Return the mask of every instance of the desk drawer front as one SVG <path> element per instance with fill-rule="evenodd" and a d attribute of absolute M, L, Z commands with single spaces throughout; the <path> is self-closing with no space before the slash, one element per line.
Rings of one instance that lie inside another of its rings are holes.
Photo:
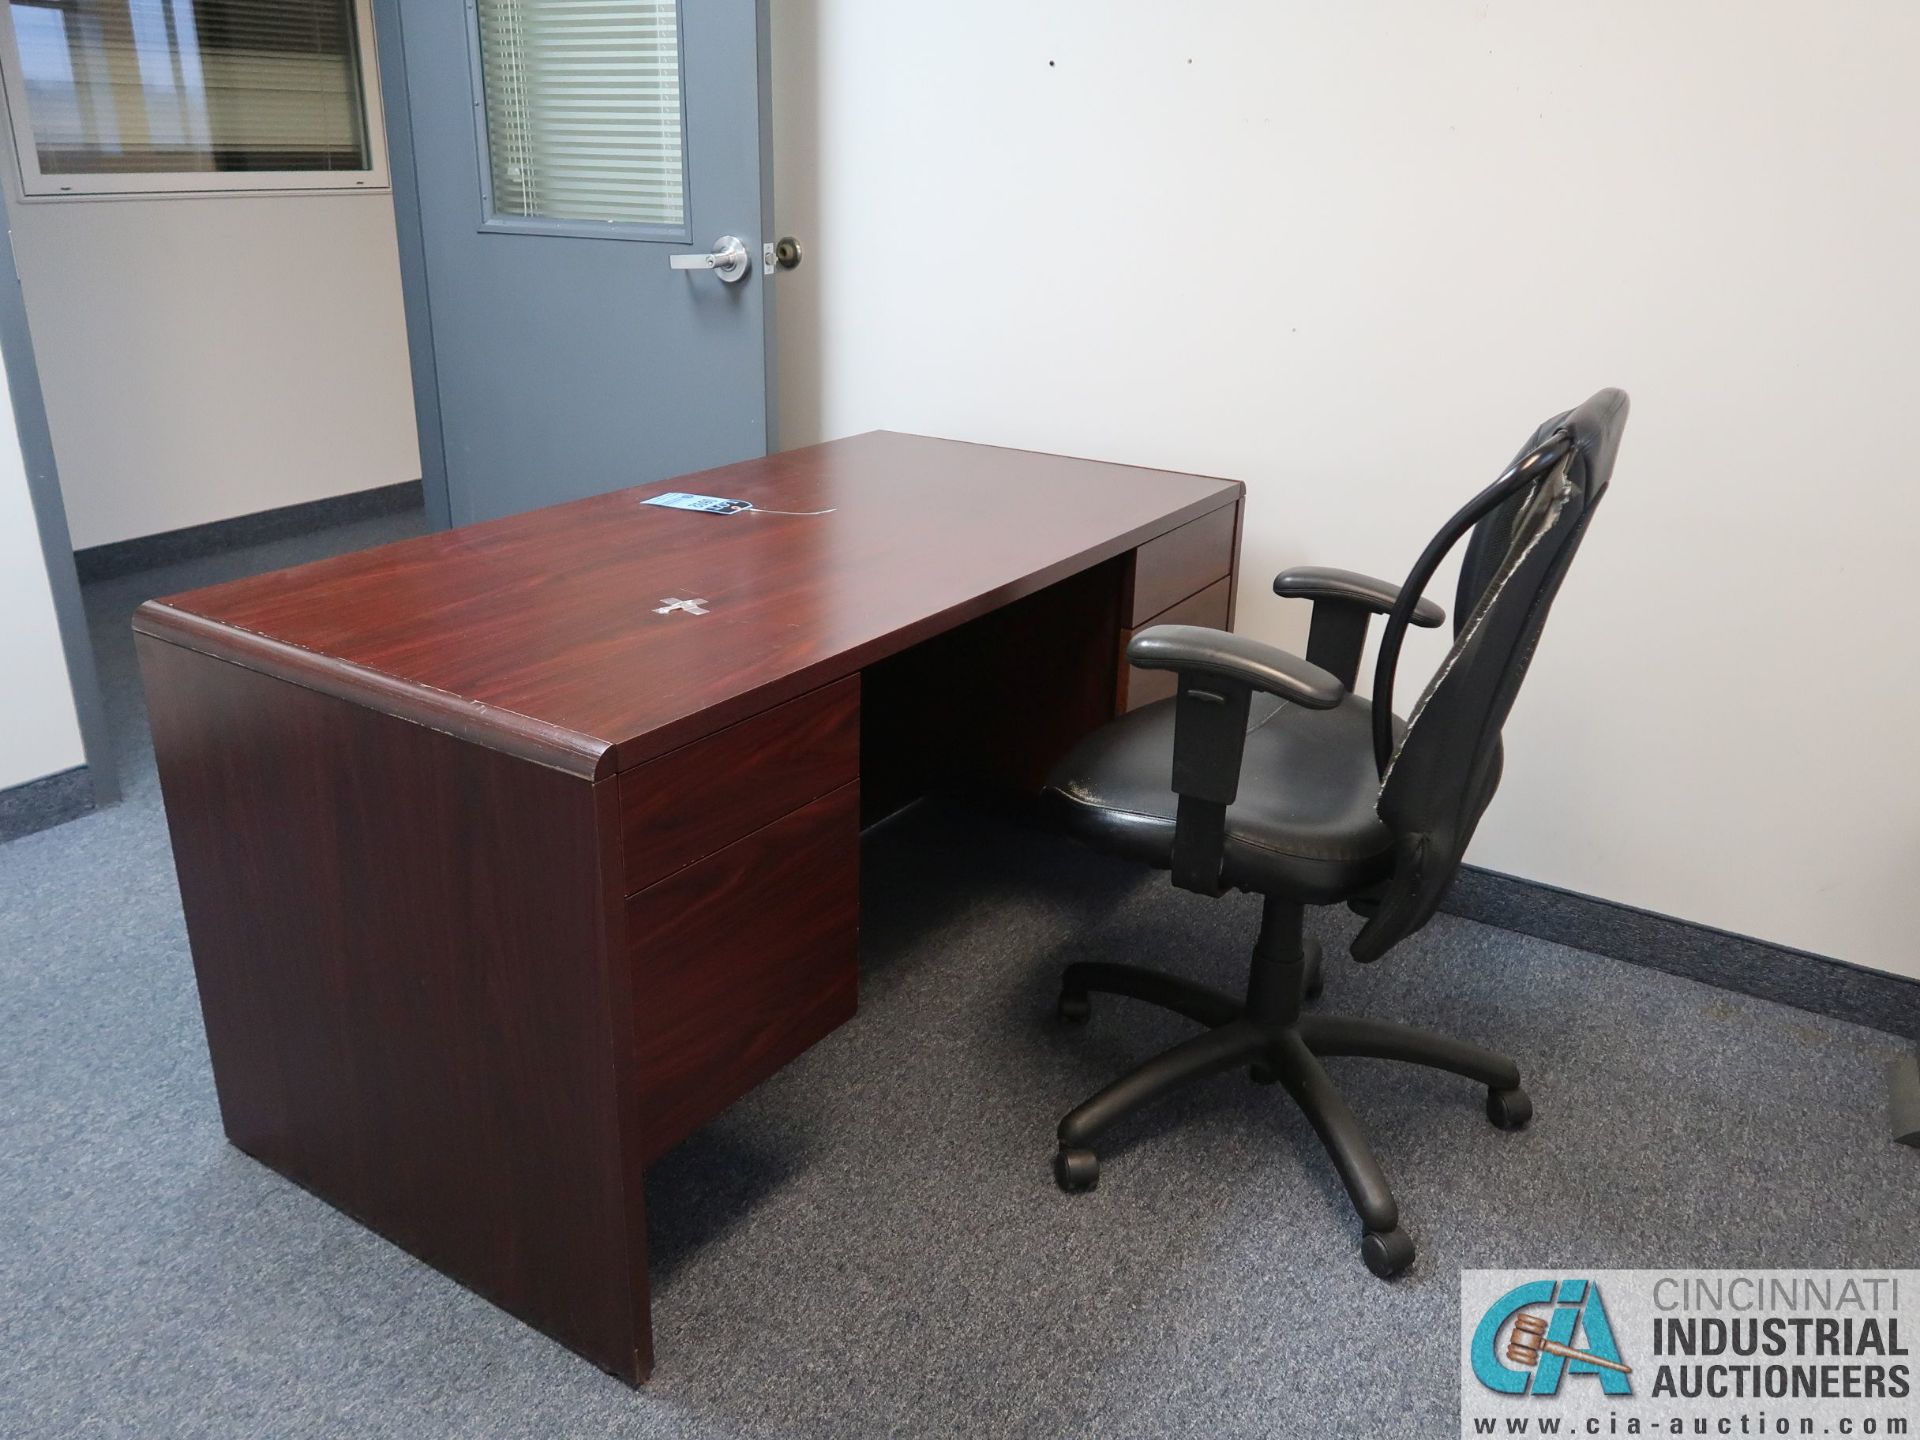
<path fill-rule="evenodd" d="M 637 1066 L 647 1160 L 677 1142 L 855 1013 L 857 981 L 859 811 L 858 784 L 853 782 L 656 883 L 627 901 L 627 926 L 636 1010 Z"/>
<path fill-rule="evenodd" d="M 1232 573 L 1237 505 L 1226 505 L 1140 546 L 1135 552 L 1133 600 L 1129 623 L 1137 628 L 1153 617 Z"/>
<path fill-rule="evenodd" d="M 1135 629 L 1142 630 L 1161 624 L 1183 624 L 1225 629 L 1228 625 L 1232 580 L 1226 577 L 1167 610 L 1148 619 Z M 1123 712 L 1174 695 L 1178 688 L 1178 677 L 1173 671 L 1143 670 L 1123 664 L 1121 671 L 1121 691 L 1118 708 Z"/>
<path fill-rule="evenodd" d="M 622 774 L 619 779 L 627 890 L 629 895 L 856 778 L 859 762 L 859 679 L 857 675 L 810 692 Z"/>

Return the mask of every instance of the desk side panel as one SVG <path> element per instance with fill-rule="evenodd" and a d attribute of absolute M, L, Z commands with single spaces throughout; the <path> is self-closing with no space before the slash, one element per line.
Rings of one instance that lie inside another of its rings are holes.
<path fill-rule="evenodd" d="M 612 1372 L 637 1382 L 650 1367 L 642 1204 L 622 1106 L 632 1044 L 612 1023 L 629 992 L 608 972 L 607 954 L 622 954 L 615 794 L 600 785 L 143 635 L 138 646 L 223 1124 L 233 1144 Z"/>

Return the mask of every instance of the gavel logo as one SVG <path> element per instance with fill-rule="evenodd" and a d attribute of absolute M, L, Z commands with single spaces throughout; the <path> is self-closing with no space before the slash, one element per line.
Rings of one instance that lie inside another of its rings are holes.
<path fill-rule="evenodd" d="M 1542 1317 L 1523 1311 L 1515 1316 L 1506 1349 L 1506 1358 L 1513 1364 L 1528 1368 L 1536 1367 L 1544 1354 L 1580 1361 L 1624 1374 L 1632 1374 L 1631 1366 L 1547 1339 L 1548 1322 Z"/>
<path fill-rule="evenodd" d="M 1510 1289 L 1486 1306 L 1475 1326 L 1466 1350 L 1473 1374 L 1483 1387 L 1498 1394 L 1544 1397 L 1559 1394 L 1564 1381 L 1573 1376 L 1579 1385 L 1592 1384 L 1607 1396 L 1622 1397 L 1633 1395 L 1632 1368 L 1625 1363 L 1596 1283 L 1580 1276 L 1536 1277 Z"/>

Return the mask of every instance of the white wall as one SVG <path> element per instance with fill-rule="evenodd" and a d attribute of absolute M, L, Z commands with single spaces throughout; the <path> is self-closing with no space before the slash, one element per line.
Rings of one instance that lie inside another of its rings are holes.
<path fill-rule="evenodd" d="M 391 197 L 384 193 L 22 201 L 10 150 L 0 162 L 9 194 L 13 233 L 73 542 L 86 547 L 420 477 Z"/>
<path fill-rule="evenodd" d="M 1499 469 L 1537 421 L 1612 383 L 1636 401 L 1613 492 L 1595 521 L 1508 731 L 1507 778 L 1469 857 L 1478 864 L 1886 969 L 1920 975 L 1908 888 L 1920 874 L 1920 774 L 1911 743 L 1920 688 L 1912 582 L 1920 498 L 1907 436 L 1920 394 L 1920 168 L 1919 7 L 1886 0 L 1485 0 L 976 2 L 932 7 L 882 0 L 785 0 L 775 7 L 779 227 L 806 243 L 807 264 L 778 281 L 785 444 L 883 426 L 1240 477 L 1250 486 L 1239 628 L 1285 645 L 1304 643 L 1305 609 L 1266 592 L 1277 569 L 1309 561 L 1402 575 L 1433 528 Z M 1405 662 L 1424 674 L 1441 652 L 1424 636 Z"/>
<path fill-rule="evenodd" d="M 49 582 L 26 478 L 5 371 L 0 369 L 0 678 L 0 790 L 84 764 L 84 753 Z"/>

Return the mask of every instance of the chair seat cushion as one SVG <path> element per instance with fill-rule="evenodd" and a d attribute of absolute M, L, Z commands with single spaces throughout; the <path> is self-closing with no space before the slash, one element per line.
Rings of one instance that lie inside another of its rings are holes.
<path fill-rule="evenodd" d="M 1227 811 L 1223 882 L 1231 888 L 1291 896 L 1309 903 L 1329 903 L 1349 897 L 1384 877 L 1391 867 L 1392 835 L 1375 811 L 1380 785 L 1372 749 L 1370 704 L 1350 693 L 1332 710 L 1310 710 L 1265 694 L 1253 695 L 1237 801 Z M 1091 845 L 1161 867 L 1170 868 L 1177 803 L 1171 784 L 1176 700 L 1170 699 L 1140 707 L 1086 737 L 1055 767 L 1047 782 L 1048 804 L 1065 828 Z"/>

